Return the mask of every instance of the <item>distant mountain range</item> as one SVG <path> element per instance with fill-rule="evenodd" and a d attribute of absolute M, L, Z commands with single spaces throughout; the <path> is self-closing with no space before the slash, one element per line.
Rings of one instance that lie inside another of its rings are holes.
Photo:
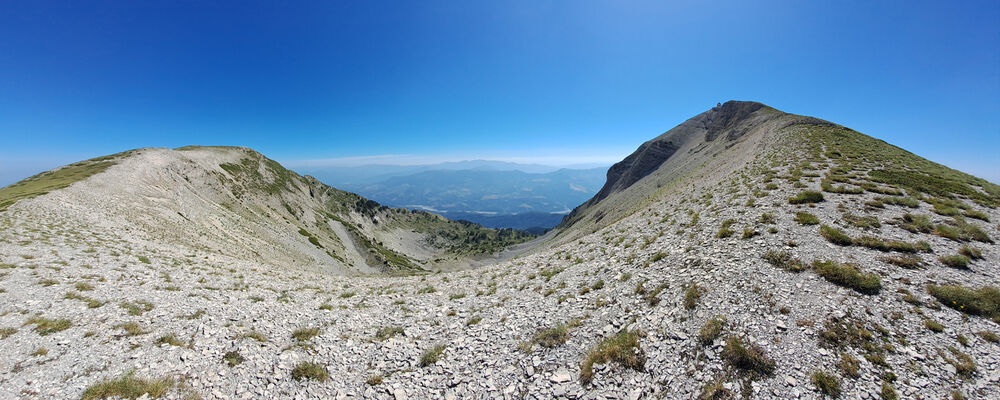
<path fill-rule="evenodd" d="M 594 196 L 605 182 L 607 168 L 570 169 L 531 164 L 521 164 L 497 161 L 476 160 L 415 166 L 376 165 L 341 167 L 297 168 L 298 172 L 311 175 L 331 186 L 357 193 L 385 205 L 433 212 L 451 219 L 468 220 L 488 227 L 521 229 L 537 232 L 556 226 L 569 211 Z"/>

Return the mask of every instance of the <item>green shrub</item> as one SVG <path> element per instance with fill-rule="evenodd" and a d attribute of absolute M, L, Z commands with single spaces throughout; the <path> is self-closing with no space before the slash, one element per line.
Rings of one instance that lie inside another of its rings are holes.
<path fill-rule="evenodd" d="M 824 201 L 824 197 L 821 192 L 813 191 L 802 191 L 795 196 L 788 199 L 789 204 L 797 204 L 816 203 Z"/>
<path fill-rule="evenodd" d="M 944 326 L 937 322 L 929 319 L 925 319 L 923 323 L 925 327 L 934 332 L 935 332 L 939 333 L 944 331 Z"/>
<path fill-rule="evenodd" d="M 731 336 L 726 339 L 726 344 L 722 352 L 722 357 L 730 365 L 741 370 L 757 373 L 766 376 L 771 375 L 774 371 L 776 366 L 774 361 L 769 358 L 760 347 L 752 344 L 748 345 L 743 343 L 741 339 L 735 336 Z"/>
<path fill-rule="evenodd" d="M 835 284 L 852 289 L 860 293 L 867 294 L 877 294 L 881 288 L 881 279 L 877 274 L 871 273 L 862 273 L 856 266 L 849 264 L 842 264 L 831 261 L 821 261 L 817 260 L 812 263 L 812 269 L 819 275 L 828 281 Z"/>
<path fill-rule="evenodd" d="M 594 348 L 588 352 L 581 363 L 580 382 L 587 385 L 593 380 L 593 365 L 613 362 L 623 367 L 643 372 L 646 358 L 644 352 L 640 347 L 638 342 L 640 331 L 623 331 L 606 338 Z"/>

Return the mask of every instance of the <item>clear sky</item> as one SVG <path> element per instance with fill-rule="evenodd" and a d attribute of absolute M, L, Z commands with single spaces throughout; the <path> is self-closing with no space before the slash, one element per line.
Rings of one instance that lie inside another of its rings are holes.
<path fill-rule="evenodd" d="M 885 140 L 930 159 L 1000 183 L 1000 3 L 996 1 L 752 1 L 401 1 L 52 1 L 4 1 L 0 7 L 0 186 L 68 162 L 139 147 L 196 145 L 246 145 L 287 164 L 334 158 L 387 159 L 383 154 L 430 160 L 481 158 L 568 163 L 619 160 L 644 141 L 729 98 L 760 101 L 787 112 L 818 116 Z"/>

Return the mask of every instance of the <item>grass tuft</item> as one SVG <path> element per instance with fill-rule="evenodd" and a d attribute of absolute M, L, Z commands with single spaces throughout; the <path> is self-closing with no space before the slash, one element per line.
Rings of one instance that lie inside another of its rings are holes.
<path fill-rule="evenodd" d="M 435 364 L 439 360 L 447 346 L 440 344 L 432 347 L 424 352 L 421 356 L 419 363 L 419 367 L 426 367 Z"/>
<path fill-rule="evenodd" d="M 878 274 L 861 272 L 856 266 L 849 264 L 842 264 L 832 261 L 821 261 L 817 260 L 812 263 L 812 270 L 828 281 L 835 284 L 852 289 L 860 293 L 872 295 L 878 293 L 881 288 L 881 278 Z"/>
<path fill-rule="evenodd" d="M 593 364 L 616 363 L 620 366 L 638 371 L 643 371 L 646 359 L 645 353 L 640 347 L 638 342 L 641 332 L 637 331 L 627 331 L 623 330 L 618 333 L 603 340 L 594 348 L 588 352 L 581 363 L 580 382 L 588 385 L 593 379 Z"/>
<path fill-rule="evenodd" d="M 326 369 L 326 367 L 318 363 L 312 362 L 301 362 L 292 369 L 292 378 L 296 380 L 313 380 L 322 382 L 329 379 L 329 373 Z"/>
<path fill-rule="evenodd" d="M 116 379 L 103 381 L 94 384 L 85 389 L 81 397 L 82 400 L 91 400 L 112 398 L 135 399 L 145 396 L 152 398 L 162 398 L 174 385 L 173 379 L 167 378 L 146 380 L 148 379 L 137 378 L 130 372 Z"/>
<path fill-rule="evenodd" d="M 42 317 L 32 317 L 23 325 L 29 325 L 33 324 L 36 325 L 34 329 L 41 337 L 67 329 L 72 326 L 72 321 L 65 319 L 50 319 Z"/>
<path fill-rule="evenodd" d="M 768 376 L 772 374 L 776 367 L 775 362 L 768 357 L 760 347 L 752 344 L 745 344 L 739 337 L 733 336 L 729 336 L 726 340 L 726 344 L 722 352 L 722 356 L 728 364 L 736 368 L 744 371 L 753 372 L 764 376 Z"/>
<path fill-rule="evenodd" d="M 801 204 L 816 203 L 824 201 L 824 197 L 821 192 L 813 191 L 802 191 L 795 196 L 788 199 L 789 204 Z"/>
<path fill-rule="evenodd" d="M 836 398 L 840 396 L 841 392 L 841 386 L 839 378 L 835 375 L 821 371 L 814 371 L 811 376 L 811 381 L 821 393 Z"/>

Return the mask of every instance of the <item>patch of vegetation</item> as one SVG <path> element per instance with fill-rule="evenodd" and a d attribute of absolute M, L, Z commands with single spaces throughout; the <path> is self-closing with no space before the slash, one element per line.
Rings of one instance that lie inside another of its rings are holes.
<path fill-rule="evenodd" d="M 863 273 L 855 266 L 851 264 L 842 264 L 832 261 L 821 261 L 817 260 L 812 263 L 813 271 L 828 281 L 835 284 L 852 289 L 860 293 L 872 295 L 878 293 L 881 288 L 881 277 L 873 273 Z"/>
<path fill-rule="evenodd" d="M 912 197 L 890 196 L 884 197 L 877 197 L 876 200 L 884 204 L 896 205 L 911 208 L 915 208 L 919 207 L 920 201 Z"/>
<path fill-rule="evenodd" d="M 685 287 L 684 292 L 684 299 L 683 304 L 686 310 L 691 310 L 695 309 L 702 295 L 702 290 L 696 283 L 692 282 Z"/>
<path fill-rule="evenodd" d="M 966 245 L 960 248 L 958 252 L 960 256 L 961 255 L 967 257 L 972 260 L 979 260 L 984 259 L 980 250 L 974 247 Z"/>
<path fill-rule="evenodd" d="M 899 398 L 898 394 L 894 387 L 893 387 L 891 383 L 887 382 L 883 382 L 881 387 L 880 396 L 883 400 L 898 400 Z"/>
<path fill-rule="evenodd" d="M 475 325 L 482 321 L 483 318 L 480 316 L 473 316 L 466 322 L 466 326 L 470 326 Z"/>
<path fill-rule="evenodd" d="M 931 251 L 930 245 L 925 242 L 910 243 L 896 240 L 885 240 L 871 236 L 864 236 L 852 238 L 840 229 L 826 225 L 821 225 L 819 232 L 829 242 L 842 246 L 858 246 L 880 251 L 893 251 L 914 253 L 915 252 L 927 252 Z"/>
<path fill-rule="evenodd" d="M 593 379 L 593 364 L 615 363 L 623 367 L 643 372 L 646 359 L 645 353 L 640 347 L 638 342 L 641 332 L 637 331 L 627 331 L 623 330 L 618 333 L 603 340 L 594 348 L 589 351 L 581 363 L 580 380 L 582 384 L 589 384 Z"/>
<path fill-rule="evenodd" d="M 836 398 L 840 396 L 841 392 L 841 388 L 840 379 L 835 374 L 827 373 L 823 371 L 814 371 L 811 375 L 811 381 L 821 393 Z"/>
<path fill-rule="evenodd" d="M 775 215 L 772 213 L 763 213 L 760 217 L 758 222 L 762 224 L 772 224 L 776 223 L 777 219 Z"/>
<path fill-rule="evenodd" d="M 38 333 L 41 336 L 46 336 L 50 334 L 62 331 L 72 326 L 72 322 L 67 319 L 50 319 L 42 317 L 33 317 L 28 319 L 24 325 L 35 325 L 34 331 Z"/>
<path fill-rule="evenodd" d="M 1000 342 L 1000 336 L 992 332 L 983 330 L 985 331 L 981 331 L 977 334 L 985 340 L 992 343 L 996 343 Z"/>
<path fill-rule="evenodd" d="M 539 332 L 533 337 L 532 342 L 546 348 L 553 348 L 563 344 L 569 340 L 569 330 L 566 324 L 559 324 L 553 327 L 545 329 Z"/>
<path fill-rule="evenodd" d="M 795 216 L 794 221 L 802 225 L 815 225 L 820 223 L 818 217 L 810 213 L 806 212 L 797 212 Z"/>
<path fill-rule="evenodd" d="M 233 350 L 228 352 L 223 355 L 223 360 L 228 366 L 233 367 L 242 363 L 246 360 L 238 351 Z"/>
<path fill-rule="evenodd" d="M 792 258 L 790 253 L 784 251 L 768 250 L 762 257 L 765 261 L 774 266 L 787 271 L 797 273 L 806 270 L 807 268 L 801 260 Z"/>
<path fill-rule="evenodd" d="M 942 256 L 937 259 L 946 266 L 953 268 L 962 269 L 968 269 L 968 264 L 970 263 L 970 259 L 963 255 L 952 255 L 948 256 Z"/>
<path fill-rule="evenodd" d="M 88 308 L 97 308 L 103 306 L 105 302 L 90 298 L 79 294 L 74 292 L 68 292 L 63 298 L 82 301 L 87 304 Z"/>
<path fill-rule="evenodd" d="M 816 203 L 824 201 L 824 197 L 821 192 L 813 191 L 802 191 L 795 196 L 788 199 L 789 204 L 805 204 Z"/>
<path fill-rule="evenodd" d="M 699 342 L 703 345 L 707 346 L 713 343 L 715 339 L 719 337 L 722 331 L 726 321 L 725 317 L 720 315 L 706 321 L 699 332 Z"/>
<path fill-rule="evenodd" d="M 723 221 L 718 232 L 716 236 L 719 238 L 726 238 L 732 236 L 735 232 L 730 228 L 736 221 L 732 219 L 728 219 Z"/>
<path fill-rule="evenodd" d="M 374 386 L 381 385 L 383 382 L 383 376 L 380 374 L 376 374 L 378 375 L 373 375 L 368 378 L 367 377 L 366 383 L 370 386 Z"/>
<path fill-rule="evenodd" d="M 18 330 L 17 328 L 7 327 L 5 328 L 0 328 L 0 340 L 5 339 L 10 336 L 11 336 L 17 332 Z"/>
<path fill-rule="evenodd" d="M 967 314 L 981 316 L 993 319 L 995 322 L 1000 323 L 1000 288 L 993 286 L 986 286 L 976 289 L 967 288 L 962 286 L 954 285 L 945 285 L 941 286 L 929 285 L 927 288 L 928 292 L 933 296 L 942 304 Z"/>
<path fill-rule="evenodd" d="M 377 341 L 384 341 L 389 339 L 393 337 L 398 334 L 403 334 L 404 332 L 403 327 L 391 326 L 386 326 L 384 327 L 380 327 L 376 332 L 374 339 Z"/>
<path fill-rule="evenodd" d="M 147 301 L 138 301 L 136 302 L 124 302 L 120 303 L 120 307 L 127 310 L 129 315 L 136 316 L 142 315 L 145 312 L 151 311 L 154 307 L 154 305 Z"/>
<path fill-rule="evenodd" d="M 995 243 L 992 239 L 983 229 L 976 225 L 968 223 L 961 219 L 957 219 L 949 224 L 938 224 L 934 226 L 933 234 L 955 241 L 962 242 L 973 240 L 985 243 Z"/>
<path fill-rule="evenodd" d="M 146 334 L 150 332 L 142 328 L 142 326 L 135 322 L 129 322 L 117 325 L 116 327 L 124 330 L 127 336 L 136 336 Z"/>
<path fill-rule="evenodd" d="M 968 354 L 964 353 L 953 347 L 949 347 L 948 349 L 955 358 L 952 358 L 942 355 L 945 361 L 953 365 L 959 375 L 966 376 L 970 376 L 975 373 L 977 368 L 975 362 Z"/>
<path fill-rule="evenodd" d="M 860 360 L 846 353 L 841 353 L 841 358 L 837 365 L 840 370 L 847 376 L 854 378 L 860 377 L 859 369 L 860 367 Z"/>
<path fill-rule="evenodd" d="M 301 362 L 293 368 L 291 375 L 293 379 L 301 381 L 304 380 L 313 380 L 322 382 L 329 379 L 329 373 L 326 369 L 326 367 L 318 363 L 312 362 Z"/>
<path fill-rule="evenodd" d="M 301 341 L 307 341 L 319 335 L 319 328 L 299 328 L 292 332 L 291 336 L 294 340 Z"/>
<path fill-rule="evenodd" d="M 875 230 L 880 229 L 881 225 L 877 217 L 873 216 L 861 216 L 849 213 L 843 215 L 842 219 L 848 224 L 857 228 L 869 230 Z"/>
<path fill-rule="evenodd" d="M 937 322 L 929 319 L 925 319 L 923 323 L 926 328 L 934 332 L 939 333 L 944 331 L 944 326 Z"/>
<path fill-rule="evenodd" d="M 697 398 L 699 400 L 722 400 L 735 398 L 734 397 L 733 393 L 724 387 L 724 378 L 720 378 L 709 382 L 705 385 Z"/>
<path fill-rule="evenodd" d="M 762 376 L 767 376 L 772 375 L 776 367 L 775 362 L 766 355 L 762 348 L 753 344 L 746 344 L 739 337 L 733 336 L 729 336 L 726 340 L 726 344 L 721 354 L 722 358 L 730 365 L 741 370 L 758 374 Z"/>
<path fill-rule="evenodd" d="M 914 233 L 929 233 L 933 231 L 934 225 L 928 216 L 919 214 L 912 214 L 906 213 L 897 224 L 901 228 Z"/>
<path fill-rule="evenodd" d="M 446 346 L 442 344 L 438 344 L 423 352 L 419 361 L 419 367 L 426 367 L 435 364 L 440 358 L 446 348 Z"/>
<path fill-rule="evenodd" d="M 854 244 L 853 239 L 841 230 L 831 226 L 825 225 L 821 225 L 819 229 L 820 235 L 830 242 L 842 246 L 849 246 Z"/>
<path fill-rule="evenodd" d="M 888 263 L 902 268 L 909 269 L 919 269 L 923 265 L 923 261 L 919 256 L 906 254 L 908 255 L 882 257 L 882 260 Z"/>
<path fill-rule="evenodd" d="M 171 334 L 164 335 L 158 338 L 155 343 L 158 345 L 167 344 L 179 347 L 183 347 L 184 343 L 179 340 L 173 333 L 169 333 Z"/>
<path fill-rule="evenodd" d="M 268 342 L 269 340 L 264 334 L 254 330 L 249 331 L 249 332 L 237 335 L 234 339 L 240 339 L 247 338 L 255 340 L 259 342 L 264 343 Z"/>
<path fill-rule="evenodd" d="M 90 400 L 114 398 L 131 399 L 137 399 L 144 396 L 152 398 L 160 398 L 166 395 L 168 391 L 174 387 L 174 382 L 171 378 L 153 379 L 144 379 L 135 377 L 133 372 L 129 372 L 119 378 L 98 382 L 86 388 L 81 397 L 82 400 Z"/>

